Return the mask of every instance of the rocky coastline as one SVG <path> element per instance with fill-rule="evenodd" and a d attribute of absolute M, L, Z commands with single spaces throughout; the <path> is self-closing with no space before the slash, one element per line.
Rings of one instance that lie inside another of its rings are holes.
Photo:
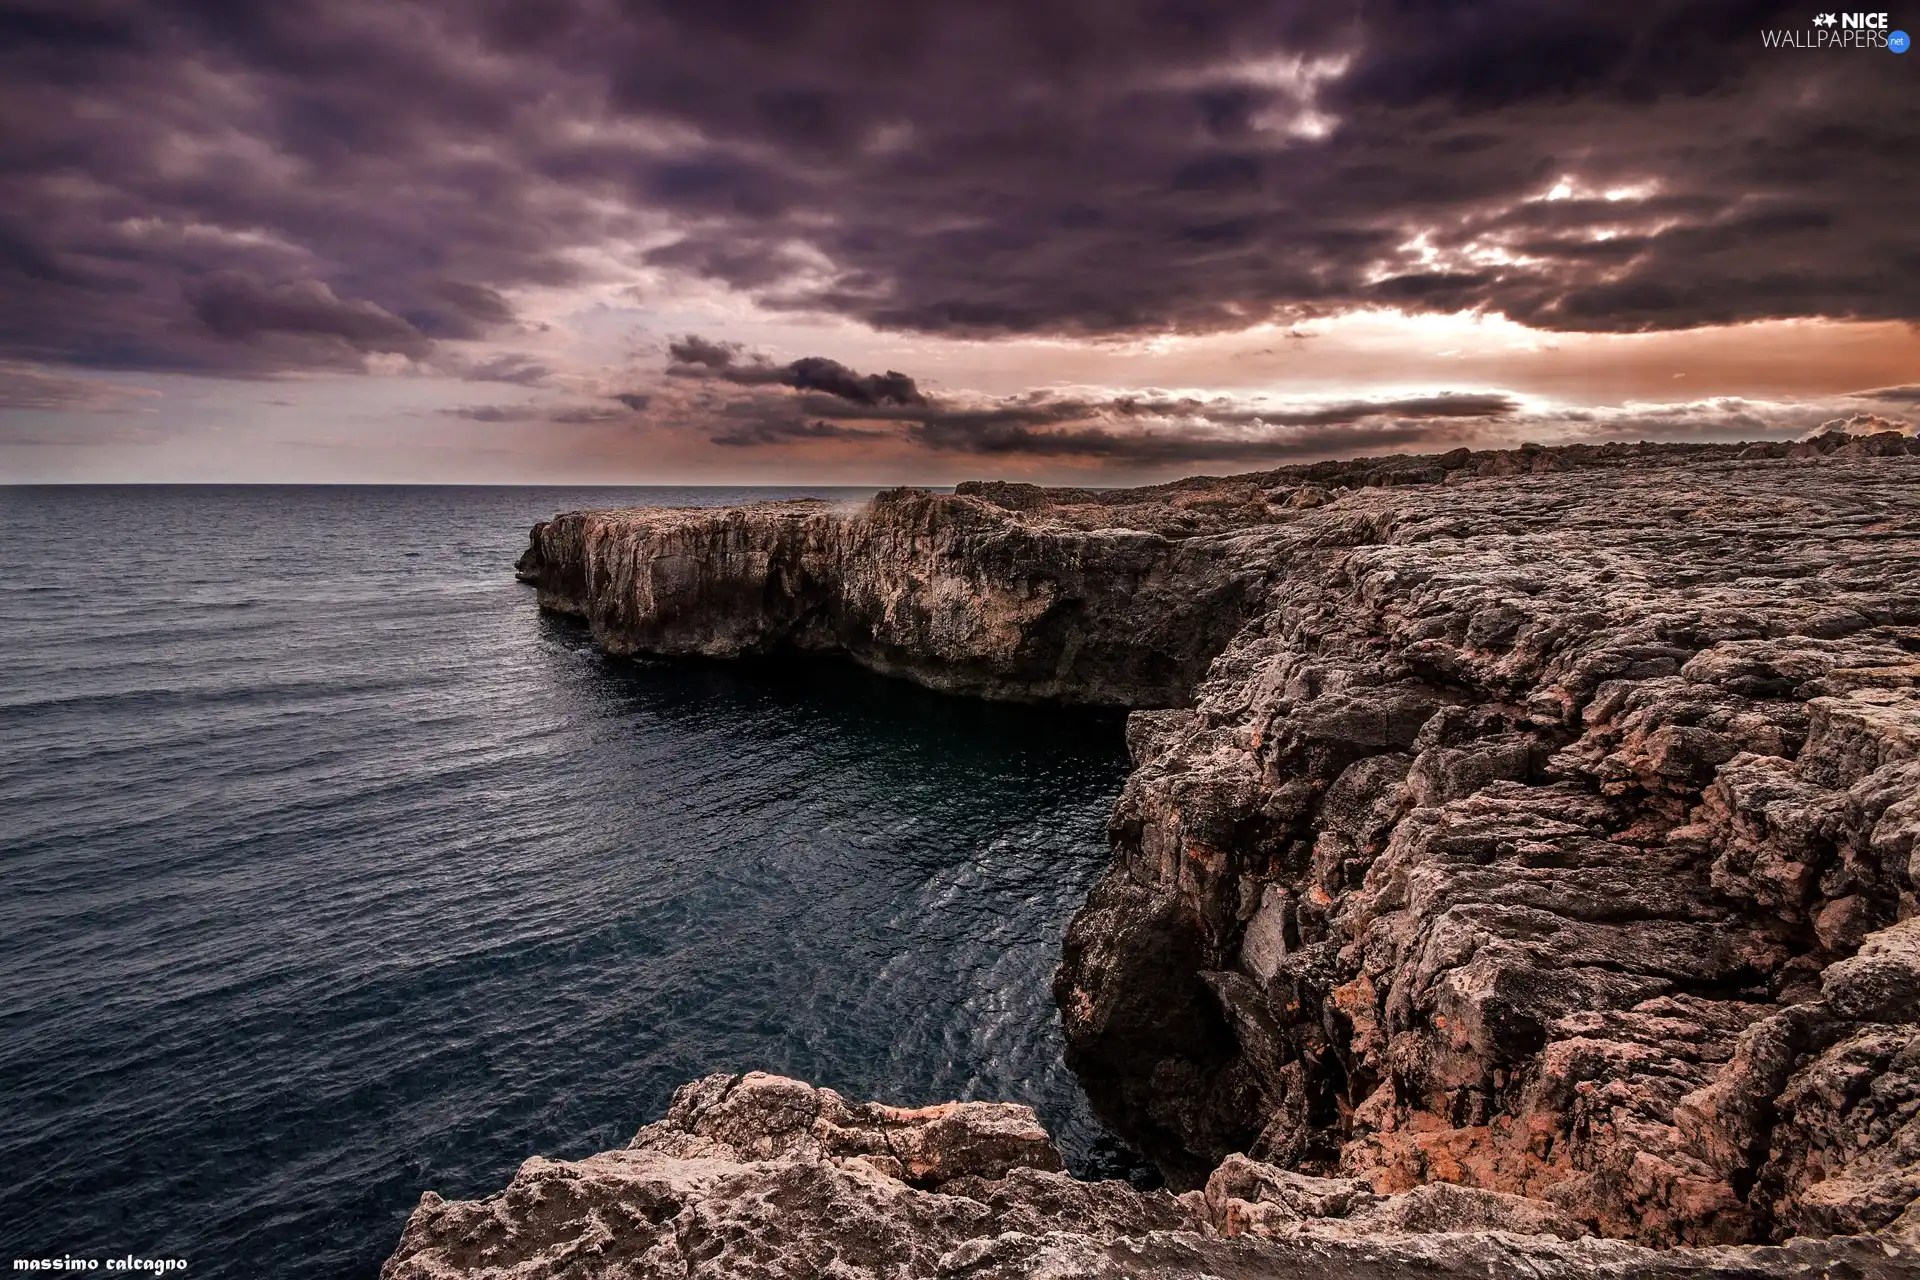
<path fill-rule="evenodd" d="M 1133 771 L 1111 822 L 1114 862 L 1070 927 L 1055 986 L 1074 1065 L 1101 1113 L 1167 1173 L 1169 1193 L 1070 1181 L 1029 1112 L 991 1103 L 897 1111 L 767 1076 L 692 1084 L 632 1148 L 573 1163 L 531 1161 L 501 1195 L 467 1206 L 426 1199 L 383 1275 L 1469 1275 L 1916 1274 L 1920 1249 L 1920 448 L 1907 436 L 1834 433 L 1794 445 L 1601 445 L 1327 463 L 1118 492 L 969 483 L 950 496 L 897 489 L 854 511 L 817 504 L 568 513 L 537 525 L 517 569 L 548 609 L 581 617 L 608 652 L 715 656 L 827 652 L 958 694 L 1127 706 Z"/>

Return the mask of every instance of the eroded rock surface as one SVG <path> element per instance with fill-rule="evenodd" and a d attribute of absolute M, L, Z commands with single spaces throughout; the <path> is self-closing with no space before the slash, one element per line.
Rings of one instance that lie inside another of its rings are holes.
<path fill-rule="evenodd" d="M 710 654 L 839 649 L 870 665 L 964 693 L 1127 704 L 1134 770 L 1112 821 L 1115 862 L 1072 925 L 1055 987 L 1075 1065 L 1101 1112 L 1183 1187 L 1212 1189 L 1229 1156 L 1395 1199 L 1438 1184 L 1527 1200 L 1532 1228 L 1700 1246 L 1861 1233 L 1909 1238 L 1920 1223 L 1920 943 L 1914 859 L 1920 812 L 1920 442 L 1834 432 L 1791 445 L 1595 447 L 1341 462 L 1111 493 L 978 483 L 949 496 L 898 490 L 853 513 L 793 504 L 717 512 L 575 513 L 538 526 L 521 568 L 548 606 L 582 615 L 613 651 Z"/>
<path fill-rule="evenodd" d="M 538 586 L 542 607 L 585 617 L 597 643 L 610 652 L 722 657 L 789 651 L 844 652 L 871 668 L 952 692 L 1001 699 L 1052 699 L 1113 706 L 1175 705 L 1183 701 L 1265 591 L 1272 572 L 1259 539 L 1231 532 L 1184 539 L 1127 527 L 1077 528 L 1046 520 L 1037 525 L 991 501 L 896 489 L 853 512 L 809 500 L 726 509 L 575 512 L 536 526 L 518 573 Z"/>
<path fill-rule="evenodd" d="M 644 1127 L 629 1147 L 570 1162 L 531 1158 L 502 1192 L 478 1202 L 450 1202 L 426 1193 L 381 1274 L 383 1280 L 558 1280 L 613 1277 L 635 1280 L 974 1278 L 1340 1276 L 1355 1280 L 1488 1275 L 1492 1269 L 1556 1280 L 1578 1277 L 1795 1276 L 1827 1269 L 1861 1279 L 1897 1275 L 1920 1255 L 1920 1245 L 1891 1237 L 1676 1255 L 1593 1238 L 1549 1204 L 1443 1184 L 1382 1197 L 1358 1181 L 1309 1177 L 1237 1157 L 1223 1165 L 1202 1193 L 1141 1192 L 1122 1182 L 1083 1183 L 1060 1173 L 1060 1157 L 1028 1108 L 994 1103 L 953 1103 L 916 1109 L 847 1102 L 836 1093 L 779 1076 L 713 1076 L 681 1088 L 664 1120 Z"/>
<path fill-rule="evenodd" d="M 1904 456 L 1875 465 L 1827 458 L 1554 472 L 1439 489 L 1351 491 L 1301 517 L 1267 608 L 1217 659 L 1192 708 L 1136 714 L 1129 731 L 1136 766 L 1112 823 L 1117 861 L 1071 929 L 1057 988 L 1077 1066 L 1107 1112 L 1189 1186 L 1232 1151 L 1393 1191 L 1440 1181 L 1540 1197 L 1596 1232 L 1657 1243 L 1716 1243 L 1886 1228 L 1916 1194 L 1916 1007 L 1861 990 L 1920 990 L 1912 859 L 1920 801 L 1920 467 Z M 1328 538 L 1327 511 L 1371 536 Z"/>

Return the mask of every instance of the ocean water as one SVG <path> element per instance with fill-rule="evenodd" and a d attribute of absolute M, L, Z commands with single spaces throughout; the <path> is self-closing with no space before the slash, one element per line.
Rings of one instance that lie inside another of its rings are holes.
<path fill-rule="evenodd" d="M 579 1156 L 620 1144 L 663 1110 L 675 1085 L 712 1071 L 766 1068 L 897 1103 L 1005 1097 L 1035 1104 L 1080 1173 L 1123 1172 L 1131 1161 L 1096 1124 L 1068 1071 L 1047 983 L 1065 923 L 1105 861 L 1103 825 L 1126 768 L 1119 717 L 954 700 L 831 662 L 707 664 L 614 661 L 593 653 L 579 625 L 541 615 L 510 569 L 532 520 L 580 505 L 730 502 L 772 491 L 351 488 L 0 488 L 0 1256 L 184 1257 L 191 1277 L 373 1277 L 422 1190 L 466 1198 L 500 1188 L 527 1155 Z"/>

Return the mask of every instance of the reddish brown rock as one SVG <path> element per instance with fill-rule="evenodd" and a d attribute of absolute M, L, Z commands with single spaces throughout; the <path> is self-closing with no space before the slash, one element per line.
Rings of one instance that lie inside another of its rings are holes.
<path fill-rule="evenodd" d="M 1341 499 L 1341 538 L 1299 519 L 1268 607 L 1217 659 L 1190 712 L 1158 712 L 1130 737 L 1136 767 L 1114 819 L 1115 865 L 1071 930 L 1057 986 L 1075 1061 L 1098 1101 L 1180 1181 L 1195 1184 L 1232 1150 L 1397 1191 L 1437 1180 L 1543 1198 L 1595 1231 L 1658 1243 L 1719 1244 L 1893 1219 L 1816 1207 L 1870 1184 L 1876 1204 L 1897 1201 L 1915 1164 L 1894 1103 L 1865 1111 L 1836 1082 L 1902 1099 L 1914 1080 L 1895 1042 L 1916 1032 L 1910 1014 L 1881 1031 L 1801 1033 L 1757 1067 L 1742 1057 L 1743 1037 L 1820 999 L 1823 973 L 1915 910 L 1912 864 L 1920 774 L 1920 471 L 1901 460 L 1715 463 L 1482 480 L 1444 493 L 1363 490 Z M 1741 1133 L 1710 1152 L 1675 1109 L 1729 1075 L 1742 1077 Z M 1789 1064 L 1808 1052 L 1841 1055 L 1801 1084 Z"/>

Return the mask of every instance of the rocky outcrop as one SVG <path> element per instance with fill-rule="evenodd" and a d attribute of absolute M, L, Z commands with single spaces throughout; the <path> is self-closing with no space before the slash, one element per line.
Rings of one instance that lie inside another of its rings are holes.
<path fill-rule="evenodd" d="M 449 1202 L 427 1192 L 381 1272 L 382 1280 L 568 1280 L 617 1276 L 630 1280 L 793 1280 L 937 1277 L 1001 1280 L 1047 1277 L 1338 1276 L 1348 1280 L 1524 1274 L 1549 1280 L 1605 1276 L 1626 1280 L 1670 1280 L 1690 1276 L 1790 1277 L 1827 1272 L 1869 1280 L 1912 1273 L 1920 1242 L 1893 1236 L 1676 1255 L 1588 1237 L 1577 1223 L 1537 1200 L 1438 1184 L 1383 1197 L 1354 1180 L 1309 1177 L 1238 1157 L 1225 1163 L 1200 1193 L 1140 1192 L 1123 1182 L 1079 1182 L 1060 1172 L 1060 1157 L 1029 1109 L 1005 1104 L 957 1103 L 914 1109 L 848 1102 L 832 1091 L 772 1075 L 713 1076 L 681 1088 L 664 1120 L 642 1128 L 629 1147 L 576 1161 L 528 1160 L 503 1192 L 477 1202 Z"/>
<path fill-rule="evenodd" d="M 870 668 L 952 692 L 1001 699 L 1047 699 L 1116 706 L 1161 706 L 1181 704 L 1262 595 L 1272 570 L 1259 540 L 1237 532 L 1177 539 L 1149 529 L 1038 527 L 994 502 L 896 489 L 851 513 L 811 500 L 715 510 L 574 512 L 535 526 L 518 575 L 539 587 L 541 606 L 585 618 L 597 643 L 610 652 L 719 657 L 792 651 L 845 653 Z"/>
<path fill-rule="evenodd" d="M 1920 441 L 1835 430 L 1789 446 L 1610 446 L 1363 460 L 1108 493 L 981 483 L 946 496 L 896 490 L 858 512 L 795 504 L 714 512 L 578 512 L 538 526 L 521 568 L 548 607 L 581 614 L 612 651 L 709 654 L 828 650 L 956 692 L 1127 704 L 1134 770 L 1112 820 L 1114 863 L 1070 928 L 1055 985 L 1074 1065 L 1102 1113 L 1183 1188 L 1205 1189 L 1207 1249 L 1235 1222 L 1275 1224 L 1306 1202 L 1364 1206 L 1305 1217 L 1380 1225 L 1368 1196 L 1411 1207 L 1462 1193 L 1524 1198 L 1534 1227 L 1697 1247 L 1866 1233 L 1904 1240 L 1920 1225 L 1920 1019 L 1915 850 L 1920 800 Z M 1215 1182 L 1271 1190 L 1226 1215 Z"/>
<path fill-rule="evenodd" d="M 1920 990 L 1912 860 L 1920 787 L 1920 467 L 1904 456 L 1877 464 L 1830 459 L 1554 472 L 1440 490 L 1351 491 L 1308 511 L 1265 611 L 1221 654 L 1191 708 L 1135 715 L 1128 734 L 1136 766 L 1113 820 L 1116 863 L 1071 928 L 1056 988 L 1077 1067 L 1107 1112 L 1188 1186 L 1236 1150 L 1298 1169 L 1358 1177 L 1384 1192 L 1440 1181 L 1542 1197 L 1598 1233 L 1660 1243 L 1713 1243 L 1885 1228 L 1914 1202 L 1915 1009 L 1859 993 L 1861 981 Z M 1371 538 L 1326 537 L 1327 512 Z"/>
<path fill-rule="evenodd" d="M 1359 459 L 1127 490 L 1050 489 L 1003 482 L 965 482 L 951 496 L 898 488 L 855 510 L 809 500 L 715 509 L 643 509 L 570 512 L 535 525 L 516 573 L 538 589 L 541 607 L 585 619 L 597 644 L 611 653 L 730 658 L 783 652 L 840 653 L 876 670 L 963 695 L 1146 708 L 1186 705 L 1217 655 L 1248 620 L 1263 610 L 1303 531 L 1314 541 L 1358 543 L 1376 538 L 1375 516 L 1328 510 L 1299 529 L 1289 528 L 1345 490 L 1463 484 L 1490 477 L 1603 471 L 1735 458 L 1745 447 L 1640 444 L 1454 453 L 1428 458 Z M 1849 437 L 1836 431 L 1798 448 L 1832 451 Z"/>

